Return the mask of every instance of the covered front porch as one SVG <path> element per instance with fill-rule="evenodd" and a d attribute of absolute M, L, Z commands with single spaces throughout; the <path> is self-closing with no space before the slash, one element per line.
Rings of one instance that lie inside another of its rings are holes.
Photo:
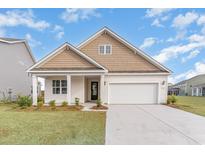
<path fill-rule="evenodd" d="M 82 103 L 92 103 L 96 102 L 97 99 L 101 99 L 102 103 L 106 103 L 105 97 L 106 87 L 105 77 L 104 73 L 98 74 L 76 74 L 67 73 L 63 74 L 32 74 L 32 80 L 33 94 L 32 92 L 33 105 L 37 105 L 37 89 L 38 77 L 43 78 L 45 79 L 45 83 L 44 100 L 45 104 L 48 104 L 51 100 L 55 100 L 57 105 L 61 105 L 63 101 L 67 101 L 69 105 L 70 104 L 75 104 L 75 98 L 79 98 L 81 104 Z"/>

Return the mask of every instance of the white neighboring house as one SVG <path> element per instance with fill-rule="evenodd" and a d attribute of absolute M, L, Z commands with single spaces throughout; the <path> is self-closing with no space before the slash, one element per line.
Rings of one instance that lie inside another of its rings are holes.
<path fill-rule="evenodd" d="M 166 102 L 167 94 L 167 79 L 171 71 L 139 49 L 135 47 L 118 35 L 106 27 L 104 27 L 85 41 L 76 47 L 68 43 L 65 43 L 35 64 L 26 71 L 32 75 L 33 85 L 33 104 L 36 105 L 37 101 L 37 78 L 41 77 L 45 79 L 45 104 L 52 100 L 56 100 L 59 104 L 63 101 L 67 101 L 71 104 L 75 102 L 75 97 L 80 98 L 80 103 L 93 102 L 100 98 L 104 103 L 113 104 L 160 104 Z"/>
<path fill-rule="evenodd" d="M 5 38 L 0 38 L 0 100 L 10 97 L 13 99 L 15 99 L 17 95 L 31 95 L 32 90 L 32 86 L 31 77 L 26 71 L 26 69 L 27 69 L 35 63 L 35 60 L 31 52 L 31 50 L 26 40 L 21 39 Z"/>

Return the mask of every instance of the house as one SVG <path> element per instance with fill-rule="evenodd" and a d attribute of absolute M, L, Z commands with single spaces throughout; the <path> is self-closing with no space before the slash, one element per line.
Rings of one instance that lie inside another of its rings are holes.
<path fill-rule="evenodd" d="M 114 104 L 158 104 L 166 102 L 167 94 L 167 79 L 171 71 L 162 65 L 139 49 L 135 47 L 107 27 L 103 28 L 76 47 L 68 43 L 65 43 L 56 49 L 48 55 L 39 61 L 26 71 L 32 75 L 33 85 L 33 102 L 35 106 L 37 102 L 37 77 L 41 77 L 45 79 L 45 104 L 52 100 L 56 100 L 57 103 L 60 103 L 66 99 L 71 104 L 75 102 L 75 98 L 79 98 L 81 103 L 90 102 L 94 102 L 98 99 L 101 99 L 103 103 Z"/>
<path fill-rule="evenodd" d="M 172 90 L 174 88 L 178 88 L 179 94 L 179 95 L 184 96 L 186 95 L 191 96 L 205 96 L 205 74 L 201 74 L 196 76 L 195 76 L 187 80 L 182 81 L 172 86 Z"/>
<path fill-rule="evenodd" d="M 26 71 L 27 69 L 35 63 L 35 59 L 32 55 L 30 48 L 26 40 L 21 39 L 7 38 L 0 38 L 0 77 L 1 75 L 0 82 L 0 100 L 8 98 L 11 99 L 15 99 L 17 95 L 31 95 L 32 86 L 32 82 L 31 78 Z"/>
<path fill-rule="evenodd" d="M 171 95 L 173 95 L 171 94 L 183 96 L 187 95 L 187 83 L 185 79 L 184 81 L 182 81 L 174 85 L 168 86 L 168 94 Z"/>

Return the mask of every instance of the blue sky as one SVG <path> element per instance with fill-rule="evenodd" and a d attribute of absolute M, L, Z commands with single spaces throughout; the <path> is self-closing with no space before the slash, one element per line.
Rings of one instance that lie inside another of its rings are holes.
<path fill-rule="evenodd" d="M 174 72 L 172 76 L 168 77 L 170 82 L 177 82 L 205 72 L 205 9 L 0 9 L 0 37 L 6 37 L 23 38 L 27 39 L 32 49 L 34 56 L 38 60 L 65 42 L 69 42 L 76 45 L 83 41 L 104 26 L 108 27 L 114 31 L 134 45 L 140 48 L 166 66 Z"/>

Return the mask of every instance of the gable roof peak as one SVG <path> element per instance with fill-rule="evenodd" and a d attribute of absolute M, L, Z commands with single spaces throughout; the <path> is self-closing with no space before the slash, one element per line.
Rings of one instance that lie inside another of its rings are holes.
<path fill-rule="evenodd" d="M 40 60 L 32 66 L 26 70 L 28 71 L 26 72 L 31 72 L 32 70 L 33 69 L 37 67 L 50 58 L 53 57 L 62 51 L 63 51 L 62 49 L 66 48 L 67 50 L 71 50 L 73 51 L 80 56 L 92 64 L 93 64 L 98 67 L 103 69 L 106 73 L 107 71 L 107 69 L 101 65 L 99 64 L 94 60 L 83 53 L 81 51 L 71 44 L 67 42 L 64 43 L 52 52 Z"/>
<path fill-rule="evenodd" d="M 154 65 L 161 69 L 162 70 L 164 70 L 168 72 L 168 73 L 172 73 L 172 71 L 167 68 L 156 60 L 154 59 L 143 51 L 136 47 L 120 36 L 116 33 L 114 32 L 109 28 L 105 26 L 104 27 L 91 36 L 86 40 L 78 45 L 77 48 L 80 49 L 82 48 L 102 34 L 102 33 L 106 31 L 107 32 L 113 37 L 126 46 L 131 49 L 134 53 L 139 55 L 143 57 Z"/>

